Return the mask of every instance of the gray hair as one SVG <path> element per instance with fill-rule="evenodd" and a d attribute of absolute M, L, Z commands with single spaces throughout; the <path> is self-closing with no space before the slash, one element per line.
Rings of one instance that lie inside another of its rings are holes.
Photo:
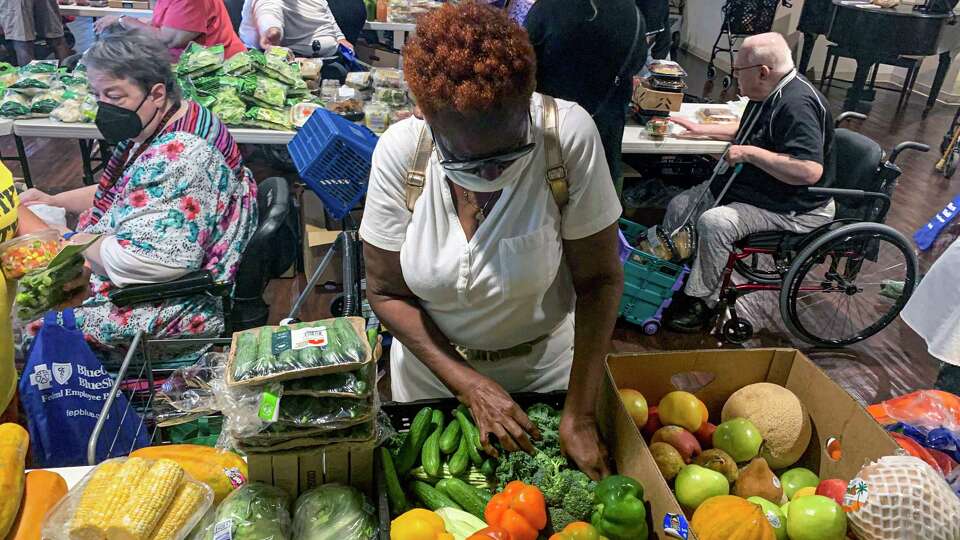
<path fill-rule="evenodd" d="M 173 60 L 167 47 L 157 39 L 142 30 L 126 30 L 114 24 L 100 38 L 84 55 L 83 62 L 87 67 L 105 72 L 119 79 L 129 79 L 145 92 L 149 92 L 155 84 L 164 84 L 167 94 L 175 104 L 180 102 L 182 95 L 181 89 L 171 66 Z"/>
<path fill-rule="evenodd" d="M 794 67 L 791 51 L 783 36 L 777 33 L 772 32 L 751 36 L 745 39 L 741 47 L 741 51 L 745 56 L 745 65 L 765 65 L 775 73 L 783 75 L 791 71 Z"/>

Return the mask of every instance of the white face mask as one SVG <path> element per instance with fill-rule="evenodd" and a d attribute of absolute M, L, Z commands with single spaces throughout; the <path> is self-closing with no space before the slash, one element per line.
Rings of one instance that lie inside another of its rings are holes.
<path fill-rule="evenodd" d="M 464 171 L 454 171 L 444 169 L 444 174 L 454 183 L 472 192 L 488 193 L 499 191 L 510 185 L 516 183 L 526 170 L 535 152 L 531 152 L 510 164 L 495 180 L 489 180 L 472 172 Z"/>

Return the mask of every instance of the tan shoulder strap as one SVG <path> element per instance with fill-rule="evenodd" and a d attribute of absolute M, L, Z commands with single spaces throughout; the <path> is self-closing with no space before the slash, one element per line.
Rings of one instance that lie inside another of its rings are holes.
<path fill-rule="evenodd" d="M 415 204 L 422 193 L 424 188 L 426 177 L 426 171 L 433 146 L 433 142 L 427 129 L 426 124 L 421 127 L 413 163 L 411 164 L 411 168 L 407 171 L 405 191 L 406 206 L 409 211 L 413 212 Z"/>
<path fill-rule="evenodd" d="M 555 100 L 550 96 L 542 95 L 545 154 L 547 167 L 546 172 L 546 180 L 557 205 L 563 210 L 569 199 L 569 188 L 566 170 L 564 164 L 559 136 L 559 117 Z"/>

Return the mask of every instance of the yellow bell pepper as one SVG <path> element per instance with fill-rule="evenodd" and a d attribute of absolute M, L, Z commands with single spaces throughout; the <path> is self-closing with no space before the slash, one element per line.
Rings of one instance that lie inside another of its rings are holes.
<path fill-rule="evenodd" d="M 454 540 L 453 535 L 447 532 L 442 518 L 433 512 L 425 509 L 413 509 L 399 516 L 391 522 L 390 536 L 391 540 Z"/>

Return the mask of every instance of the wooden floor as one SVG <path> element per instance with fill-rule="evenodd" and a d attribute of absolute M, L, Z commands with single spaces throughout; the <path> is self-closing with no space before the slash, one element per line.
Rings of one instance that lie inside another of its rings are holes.
<path fill-rule="evenodd" d="M 811 357 L 858 400 L 869 403 L 919 388 L 930 387 L 937 376 L 939 363 L 927 354 L 924 343 L 899 320 L 870 340 L 845 350 L 812 350 L 790 336 L 781 323 L 775 293 L 759 293 L 743 301 L 741 311 L 757 328 L 757 335 L 747 347 L 797 347 L 808 351 Z M 940 142 L 956 109 L 939 103 L 927 119 L 920 119 L 925 97 L 914 95 L 906 109 L 895 115 L 897 95 L 891 92 L 880 92 L 870 117 L 857 129 L 889 148 L 906 139 L 928 143 L 934 150 L 927 154 L 911 153 L 903 155 L 899 163 L 904 170 L 887 223 L 909 236 L 944 206 L 960 189 L 960 177 L 947 181 L 933 171 Z M 25 143 L 35 184 L 43 190 L 58 192 L 80 186 L 81 171 L 78 142 L 69 140 L 27 139 Z M 621 323 L 615 334 L 614 349 L 619 352 L 714 348 L 719 345 L 714 337 L 706 335 L 679 335 L 664 331 L 653 337 L 644 336 L 636 327 Z M 272 305 L 272 321 L 284 316 L 306 281 L 302 275 L 296 278 L 275 280 L 268 289 L 267 296 Z M 311 296 L 303 314 L 304 318 L 323 317 L 332 296 L 329 292 L 320 292 Z M 935 248 L 920 256 L 924 270 L 960 231 L 959 224 L 945 233 Z M 688 82 L 693 93 L 701 89 L 704 63 L 695 59 L 683 62 L 691 76 Z M 5 137 L 0 140 L 0 151 L 6 156 L 15 152 L 12 137 Z M 836 113 L 843 99 L 843 90 L 836 89 L 828 94 Z M 720 95 L 719 88 L 706 88 L 701 94 L 715 99 L 732 98 Z M 270 172 L 262 163 L 254 163 L 258 178 L 265 178 Z M 10 165 L 16 177 L 20 172 L 15 165 Z"/>

